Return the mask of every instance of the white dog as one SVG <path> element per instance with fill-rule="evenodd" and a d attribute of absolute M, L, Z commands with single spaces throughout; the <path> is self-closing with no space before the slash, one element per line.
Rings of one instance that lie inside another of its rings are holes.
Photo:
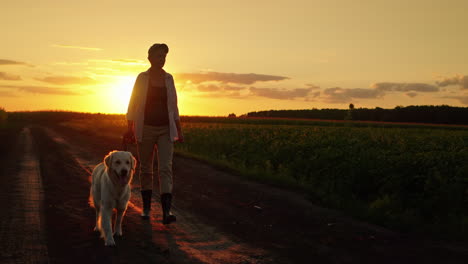
<path fill-rule="evenodd" d="M 105 241 L 105 246 L 114 246 L 115 242 L 113 237 L 111 221 L 114 207 L 117 211 L 117 215 L 114 228 L 115 232 L 114 234 L 118 236 L 122 236 L 122 219 L 125 213 L 131 193 L 130 183 L 134 173 L 136 165 L 136 160 L 130 152 L 122 151 L 112 151 L 104 158 L 104 162 L 97 165 L 94 169 L 92 175 L 91 191 L 96 212 L 96 225 L 94 230 L 100 232 Z"/>

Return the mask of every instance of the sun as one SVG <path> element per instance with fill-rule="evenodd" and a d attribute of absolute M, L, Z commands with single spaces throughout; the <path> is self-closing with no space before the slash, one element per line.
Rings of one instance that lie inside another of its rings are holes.
<path fill-rule="evenodd" d="M 113 113 L 126 113 L 128 105 L 132 91 L 135 80 L 135 76 L 117 76 L 115 82 L 111 83 L 109 86 L 108 94 L 110 95 L 110 101 L 107 102 L 109 108 L 108 112 Z"/>

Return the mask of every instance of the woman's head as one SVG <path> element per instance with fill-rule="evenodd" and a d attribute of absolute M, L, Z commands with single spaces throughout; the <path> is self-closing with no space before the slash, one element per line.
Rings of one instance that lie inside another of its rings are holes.
<path fill-rule="evenodd" d="M 148 59 L 150 62 L 152 67 L 159 68 L 163 68 L 165 64 L 166 56 L 169 51 L 169 49 L 167 45 L 163 43 L 156 43 L 151 46 L 148 51 Z"/>

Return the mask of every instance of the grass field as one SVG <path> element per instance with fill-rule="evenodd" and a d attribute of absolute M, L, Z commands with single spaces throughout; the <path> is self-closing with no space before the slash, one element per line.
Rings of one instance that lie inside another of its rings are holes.
<path fill-rule="evenodd" d="M 232 170 L 242 175 L 259 181 L 307 192 L 313 201 L 329 207 L 341 209 L 347 213 L 366 220 L 403 231 L 427 232 L 444 237 L 463 238 L 468 236 L 468 131 L 467 127 L 432 126 L 379 123 L 360 123 L 295 120 L 183 117 L 183 127 L 186 143 L 176 145 L 176 152 L 201 159 Z M 71 119 L 61 124 L 77 130 L 109 137 L 118 137 L 127 129 L 124 116 L 89 115 L 85 118 Z"/>

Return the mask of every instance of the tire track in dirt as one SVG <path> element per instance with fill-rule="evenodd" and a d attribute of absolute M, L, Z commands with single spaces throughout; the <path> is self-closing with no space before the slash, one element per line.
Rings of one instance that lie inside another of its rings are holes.
<path fill-rule="evenodd" d="M 129 208 L 124 219 L 124 239 L 127 234 L 136 230 L 125 230 L 132 224 L 139 225 L 144 231 L 139 234 L 145 237 L 147 242 L 149 238 L 152 243 L 151 247 L 158 249 L 166 256 L 171 263 L 206 263 L 210 264 L 221 263 L 253 263 L 272 263 L 273 260 L 269 253 L 261 249 L 250 246 L 244 243 L 237 242 L 232 241 L 229 237 L 221 233 L 214 228 L 204 224 L 195 216 L 180 209 L 175 205 L 173 205 L 173 213 L 181 220 L 169 226 L 162 225 L 162 217 L 158 192 L 153 195 L 151 218 L 151 222 L 141 220 L 139 216 L 141 212 L 141 202 L 138 185 L 138 177 L 135 175 L 132 191 L 132 196 L 129 204 Z M 88 175 L 88 182 L 90 182 L 90 177 L 92 170 L 101 160 L 95 160 L 86 154 L 86 150 L 81 148 L 66 141 L 62 136 L 51 128 L 41 128 L 47 135 L 51 139 L 62 147 L 68 154 Z"/>
<path fill-rule="evenodd" d="M 8 193 L 2 193 L 1 201 L 8 203 L 7 213 L 10 217 L 2 217 L 0 224 L 0 234 L 2 242 L 0 244 L 2 248 L 0 257 L 1 263 L 47 263 L 49 262 L 45 231 L 44 226 L 44 194 L 38 159 L 34 150 L 32 134 L 29 127 L 24 127 L 18 138 L 17 147 L 22 155 L 19 162 L 19 167 L 17 171 L 10 171 L 14 176 L 9 178 L 8 186 L 9 190 Z"/>

